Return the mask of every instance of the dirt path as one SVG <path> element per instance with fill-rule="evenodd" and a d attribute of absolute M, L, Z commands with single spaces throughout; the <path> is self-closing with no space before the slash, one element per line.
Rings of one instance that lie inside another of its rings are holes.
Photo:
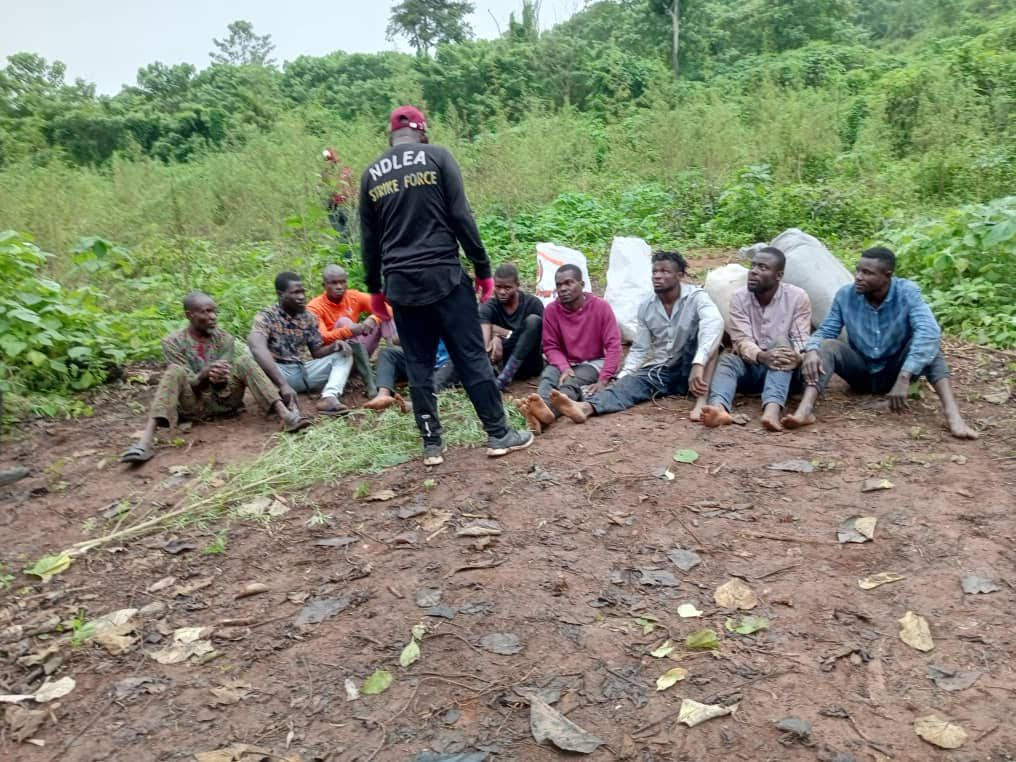
<path fill-rule="evenodd" d="M 1010 760 L 1016 757 L 1014 603 L 1016 406 L 986 403 L 981 397 L 999 387 L 991 357 L 966 346 L 950 352 L 964 409 L 984 433 L 977 443 L 954 443 L 942 429 L 931 389 L 904 418 L 869 408 L 870 399 L 834 391 L 821 408 L 821 424 L 797 434 L 766 435 L 758 424 L 757 400 L 743 400 L 750 423 L 711 432 L 686 420 L 690 402 L 673 398 L 585 424 L 558 423 L 527 452 L 489 462 L 479 450 L 454 450 L 438 470 L 407 463 L 370 480 L 373 493 L 390 487 L 397 497 L 381 503 L 353 499 L 354 479 L 314 490 L 269 524 L 232 521 L 223 553 L 205 553 L 218 526 L 179 532 L 195 549 L 174 555 L 164 549 L 167 533 L 91 553 L 43 586 L 19 574 L 0 596 L 0 693 L 33 693 L 47 672 L 77 681 L 71 694 L 37 708 L 39 727 L 24 734 L 45 744 L 16 743 L 13 713 L 0 731 L 0 758 L 14 760 L 172 760 L 235 744 L 251 744 L 275 760 L 550 760 L 565 755 L 532 739 L 525 687 L 537 689 L 574 723 L 604 741 L 590 760 Z M 32 463 L 34 476 L 1 490 L 2 559 L 9 573 L 87 536 L 117 500 L 169 504 L 191 479 L 169 469 L 235 462 L 260 452 L 274 426 L 253 416 L 195 427 L 140 471 L 122 469 L 113 458 L 138 425 L 136 409 L 147 387 L 106 389 L 94 420 L 40 425 L 4 447 L 3 461 Z M 114 655 L 93 639 L 73 646 L 70 632 L 28 633 L 126 608 L 143 609 L 133 617 L 125 651 Z M 211 627 L 205 661 L 163 665 L 152 659 L 182 627 Z M 968 734 L 961 750 L 943 752 L 915 736 L 914 719 L 932 713 L 956 723 Z M 737 707 L 736 713 L 690 728 L 675 721 L 682 698 Z M 734 578 L 748 584 L 760 602 L 749 612 L 730 612 L 714 603 L 713 590 Z M 928 619 L 935 649 L 923 654 L 900 641 L 898 620 L 909 610 Z M 845 518 L 858 515 L 878 517 L 872 542 L 839 544 L 836 529 Z M 928 678 L 929 664 L 981 674 L 971 687 L 949 692 Z M 389 669 L 395 680 L 386 692 L 347 701 L 346 679 L 360 688 L 375 669 Z M 726 631 L 726 619 L 744 613 L 766 617 L 770 627 L 748 636 Z M 398 656 L 418 622 L 426 623 L 419 662 L 402 669 Z M 718 651 L 689 651 L 685 636 L 704 627 L 719 634 Z M 297 623 L 306 604 L 330 599 L 337 613 L 316 623 Z M 959 579 L 969 573 L 992 579 L 998 591 L 964 595 Z M 485 539 L 456 533 L 481 518 L 495 520 L 502 533 Z M 813 726 L 806 740 L 776 729 L 775 721 L 796 715 Z M 519 651 L 505 656 L 486 650 L 496 632 L 517 636 Z M 677 665 L 689 670 L 686 680 L 658 693 L 655 679 Z M 817 466 L 811 474 L 771 470 L 770 463 L 802 458 Z M 684 573 L 669 558 L 678 548 L 696 551 L 702 562 Z M 857 580 L 889 571 L 905 578 L 866 592 Z M 672 462 L 681 447 L 700 453 L 694 465 Z M 861 492 L 870 478 L 890 480 L 893 489 Z M 668 638 L 677 646 L 668 659 L 649 655 Z M 333 519 L 326 525 L 307 526 L 314 506 Z M 681 603 L 695 603 L 702 618 L 678 617 Z M 236 598 L 252 581 L 268 591 Z M 669 466 L 673 481 L 653 476 Z"/>

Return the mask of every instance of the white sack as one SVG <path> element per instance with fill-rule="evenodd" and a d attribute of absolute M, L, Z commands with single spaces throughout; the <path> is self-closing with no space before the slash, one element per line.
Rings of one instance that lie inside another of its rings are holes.
<path fill-rule="evenodd" d="M 813 327 L 819 326 L 829 312 L 836 293 L 842 286 L 853 282 L 853 277 L 844 265 L 816 238 L 796 228 L 791 228 L 778 235 L 770 244 L 783 252 L 786 258 L 785 281 L 806 290 L 811 302 Z"/>
<path fill-rule="evenodd" d="M 585 285 L 585 291 L 592 292 L 592 284 L 588 273 L 586 257 L 580 252 L 566 247 L 544 242 L 536 245 L 537 269 L 537 284 L 535 294 L 545 305 L 556 298 L 555 274 L 558 268 L 566 264 L 576 265 L 581 271 Z"/>
<path fill-rule="evenodd" d="M 613 309 L 624 341 L 629 342 L 634 341 L 637 329 L 637 315 L 640 305 L 653 296 L 652 277 L 651 248 L 643 239 L 634 237 L 615 237 L 612 242 L 606 276 L 607 284 L 604 297 Z"/>
<path fill-rule="evenodd" d="M 742 264 L 732 263 L 712 270 L 707 274 L 704 285 L 704 289 L 723 315 L 725 326 L 729 334 L 730 324 L 730 302 L 735 291 L 746 286 L 748 271 Z"/>

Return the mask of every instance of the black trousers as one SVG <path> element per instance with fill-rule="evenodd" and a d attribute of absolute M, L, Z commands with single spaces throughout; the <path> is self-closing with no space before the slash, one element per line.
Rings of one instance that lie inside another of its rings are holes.
<path fill-rule="evenodd" d="M 432 444 L 441 442 L 442 430 L 438 416 L 434 379 L 434 370 L 438 341 L 443 340 L 463 387 L 489 437 L 501 438 L 508 433 L 507 421 L 489 360 L 485 350 L 477 310 L 477 304 L 470 279 L 464 275 L 462 279 L 448 295 L 433 304 L 418 306 L 393 304 L 394 318 L 405 355 L 414 414 L 425 444 Z"/>
<path fill-rule="evenodd" d="M 518 358 L 519 365 L 514 377 L 519 380 L 539 376 L 543 369 L 544 364 L 542 353 L 542 317 L 535 315 L 529 315 L 524 320 L 522 329 L 513 333 L 512 337 L 503 342 L 503 355 L 500 370 L 512 355 Z"/>

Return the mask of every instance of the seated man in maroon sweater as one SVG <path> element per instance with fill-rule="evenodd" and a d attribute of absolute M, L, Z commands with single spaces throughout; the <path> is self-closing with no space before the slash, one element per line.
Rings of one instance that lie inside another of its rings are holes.
<path fill-rule="evenodd" d="M 538 392 L 516 403 L 533 431 L 540 433 L 543 427 L 551 424 L 561 414 L 555 402 L 568 399 L 578 401 L 605 388 L 618 371 L 621 357 L 621 336 L 614 313 L 606 301 L 586 291 L 581 271 L 577 266 L 568 264 L 559 268 L 555 275 L 557 300 L 546 306 L 543 317 L 542 348 L 548 362 L 541 377 Z"/>

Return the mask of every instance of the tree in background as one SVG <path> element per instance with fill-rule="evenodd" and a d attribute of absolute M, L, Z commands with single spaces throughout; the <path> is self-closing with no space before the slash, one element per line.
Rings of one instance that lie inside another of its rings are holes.
<path fill-rule="evenodd" d="M 269 57 L 276 46 L 271 42 L 271 35 L 255 35 L 252 22 L 244 20 L 238 20 L 228 25 L 229 37 L 223 41 L 213 37 L 213 43 L 219 51 L 208 53 L 213 63 L 231 65 L 271 66 L 276 62 Z"/>
<path fill-rule="evenodd" d="M 679 74 L 680 62 L 680 35 L 681 13 L 681 0 L 651 0 L 652 7 L 656 12 L 665 14 L 671 19 L 671 30 L 672 44 L 671 65 L 675 74 Z"/>
<path fill-rule="evenodd" d="M 393 40 L 397 37 L 406 37 L 419 56 L 425 56 L 438 44 L 452 42 L 464 42 L 472 37 L 472 29 L 464 18 L 475 10 L 475 6 L 467 0 L 404 0 L 393 7 L 387 29 L 387 40 Z"/>

